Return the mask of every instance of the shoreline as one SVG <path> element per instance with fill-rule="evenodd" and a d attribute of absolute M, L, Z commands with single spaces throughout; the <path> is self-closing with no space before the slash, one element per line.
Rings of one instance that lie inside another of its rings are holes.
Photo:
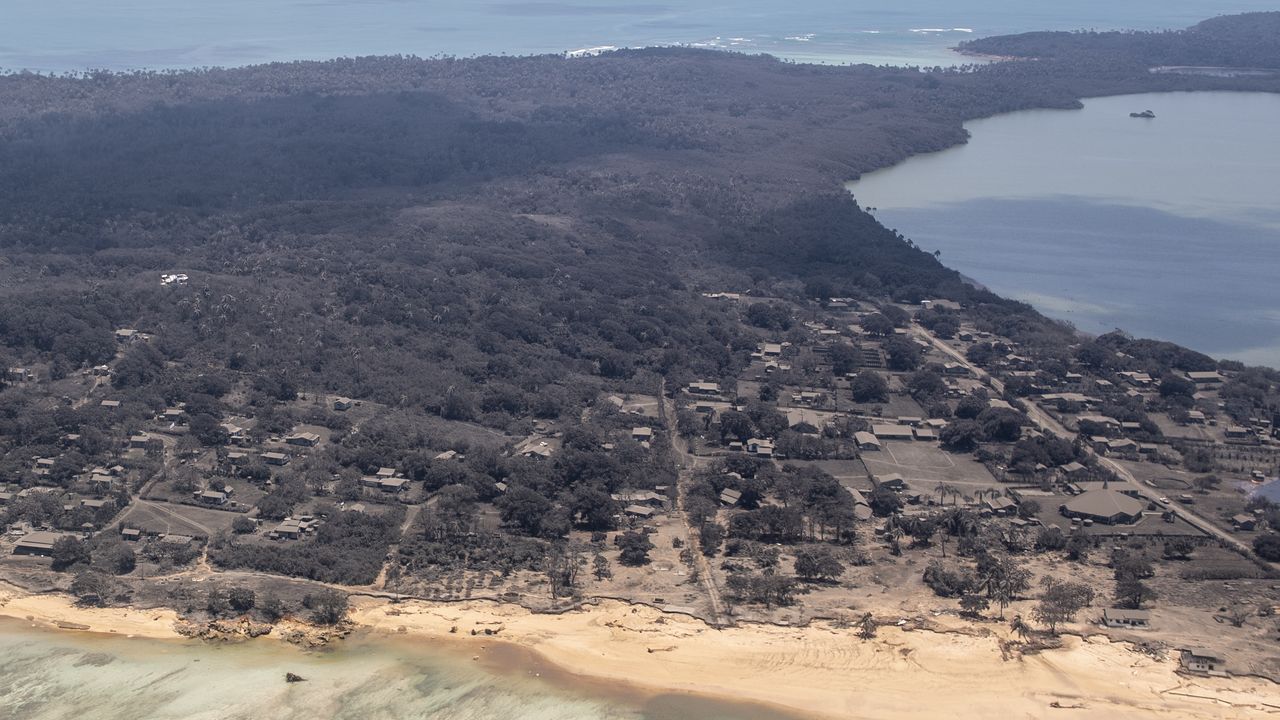
<path fill-rule="evenodd" d="M 1003 622 L 976 626 L 948 615 L 932 619 L 929 630 L 913 625 L 882 627 L 876 640 L 861 640 L 852 629 L 839 629 L 824 621 L 801 627 L 753 624 L 718 630 L 692 617 L 607 599 L 563 614 L 538 614 L 517 605 L 475 600 L 450 603 L 413 600 L 400 602 L 353 597 L 350 621 L 373 637 L 438 641 L 473 656 L 471 660 L 504 672 L 540 670 L 548 681 L 600 688 L 614 694 L 644 697 L 681 694 L 759 706 L 787 714 L 820 718 L 859 718 L 1039 716 L 1048 708 L 1075 708 L 1097 717 L 1221 718 L 1225 708 L 1241 712 L 1280 713 L 1280 706 L 1262 703 L 1276 692 L 1276 685 L 1259 677 L 1201 678 L 1175 674 L 1176 659 L 1157 660 L 1101 635 L 1063 636 L 1063 648 L 1021 657 Z M 0 586 L 0 615 L 49 628 L 163 640 L 190 639 L 175 629 L 182 619 L 170 609 L 81 608 L 64 595 L 25 593 L 10 586 Z M 293 623 L 285 622 L 267 637 L 279 641 Z"/>

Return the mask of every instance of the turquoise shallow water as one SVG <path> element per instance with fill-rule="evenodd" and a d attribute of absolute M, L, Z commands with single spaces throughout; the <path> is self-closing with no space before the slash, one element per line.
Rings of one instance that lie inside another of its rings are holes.
<path fill-rule="evenodd" d="M 399 638 L 358 636 L 327 652 L 306 652 L 268 640 L 231 645 L 209 645 L 194 641 L 162 641 L 35 629 L 18 621 L 0 620 L 0 716 L 6 720 L 215 720 L 407 720 L 411 719 L 454 720 L 778 720 L 787 717 L 763 708 L 728 704 L 681 695 L 647 696 L 622 688 L 573 680 L 521 653 L 511 652 L 483 664 L 473 661 L 470 650 Z M 283 681 L 286 671 L 304 676 L 308 682 L 289 684 Z"/>
<path fill-rule="evenodd" d="M 1028 2 L 1024 0 L 735 0 L 562 0 L 29 0 L 5 0 L 0 21 L 0 68 L 62 72 L 90 68 L 167 68 L 226 65 L 377 54 L 455 55 L 556 53 L 603 46 L 630 47 L 675 44 L 769 53 L 806 62 L 859 62 L 926 65 L 953 64 L 962 60 L 947 49 L 968 37 L 1043 29 L 1114 28 L 1144 29 L 1179 28 L 1218 14 L 1275 8 L 1269 0 L 1074 0 L 1068 3 Z"/>
<path fill-rule="evenodd" d="M 1275 205 L 1280 178 L 1280 95 L 1227 93 L 1168 93 L 1089 100 L 1080 111 L 1030 111 L 971 122 L 971 143 L 869 174 L 849 187 L 857 200 L 885 223 L 929 250 L 941 250 L 941 260 L 999 293 L 1031 302 L 1043 311 L 1095 334 L 1119 328 L 1134 334 L 1170 340 L 1213 355 L 1280 367 L 1280 297 L 1273 280 L 1280 269 L 1280 206 Z M 1156 120 L 1131 119 L 1128 112 L 1152 108 Z"/>

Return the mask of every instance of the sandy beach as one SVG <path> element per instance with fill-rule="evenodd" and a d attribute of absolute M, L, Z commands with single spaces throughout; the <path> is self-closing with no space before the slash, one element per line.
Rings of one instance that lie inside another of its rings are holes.
<path fill-rule="evenodd" d="M 499 630 L 498 638 L 533 650 L 558 667 L 581 676 L 630 683 L 656 690 L 694 692 L 732 700 L 758 702 L 817 716 L 834 718 L 1043 717 L 1057 703 L 1068 717 L 1225 718 L 1261 712 L 1280 713 L 1280 703 L 1262 704 L 1277 697 L 1277 686 L 1263 680 L 1190 678 L 1175 674 L 1175 659 L 1158 661 L 1104 637 L 1066 638 L 1066 648 L 1020 659 L 1004 660 L 999 640 L 1008 638 L 1004 625 L 988 625 L 990 633 L 949 632 L 944 622 L 943 632 L 883 627 L 875 640 L 863 641 L 853 631 L 820 624 L 800 629 L 758 624 L 718 631 L 693 618 L 668 614 L 646 607 L 606 601 L 590 611 L 538 616 L 516 606 L 475 603 L 451 606 L 412 602 L 399 604 L 363 603 L 353 613 L 359 623 L 388 631 L 431 636 Z M 963 630 L 967 624 L 952 617 L 954 629 Z"/>
<path fill-rule="evenodd" d="M 0 584 L 0 615 L 19 620 L 26 620 L 41 625 L 73 630 L 76 626 L 87 626 L 88 631 L 161 639 L 170 639 L 183 637 L 174 629 L 179 619 L 177 613 L 170 609 L 92 608 L 78 606 L 70 596 L 54 594 L 30 594 L 9 585 Z"/>
<path fill-rule="evenodd" d="M 829 718 L 1042 717 L 1048 715 L 1087 718 L 1224 718 L 1280 714 L 1280 689 L 1257 678 L 1190 678 L 1176 674 L 1174 658 L 1159 661 L 1101 637 L 1066 637 L 1064 648 L 1022 658 L 1005 659 L 1000 641 L 1009 639 L 1004 625 L 972 626 L 956 618 L 937 617 L 931 630 L 883 627 L 875 640 L 861 640 L 853 631 L 819 623 L 802 629 L 756 624 L 718 631 L 693 618 L 613 601 L 559 615 L 535 614 L 518 606 L 483 602 L 444 604 L 414 601 L 398 603 L 356 598 L 351 618 L 358 624 L 390 635 L 466 644 L 477 661 L 499 663 L 505 644 L 532 652 L 563 672 L 589 680 L 630 685 L 642 692 L 683 692 L 730 700 L 766 704 L 786 711 Z M 180 618 L 171 610 L 87 609 L 59 595 L 28 595 L 9 587 L 0 589 L 0 614 L 52 627 L 88 626 L 88 631 L 164 639 L 181 637 L 173 627 Z"/>

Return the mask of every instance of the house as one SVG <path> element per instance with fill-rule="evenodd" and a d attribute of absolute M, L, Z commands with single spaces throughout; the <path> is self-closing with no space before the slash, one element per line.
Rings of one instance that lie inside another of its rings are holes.
<path fill-rule="evenodd" d="M 354 406 L 354 402 L 351 398 L 339 397 L 334 399 L 332 404 L 333 410 L 337 411 L 344 412 L 350 409 Z"/>
<path fill-rule="evenodd" d="M 911 427 L 902 425 L 876 424 L 872 426 L 872 432 L 878 440 L 883 441 L 889 440 L 910 441 L 914 439 L 914 435 Z"/>
<path fill-rule="evenodd" d="M 1105 608 L 1102 614 L 1102 621 L 1105 626 L 1115 628 L 1150 628 L 1150 612 L 1143 610 L 1135 610 L 1115 608 Z"/>
<path fill-rule="evenodd" d="M 1145 373 L 1130 371 L 1123 371 L 1117 374 L 1128 383 L 1137 386 L 1145 386 L 1153 384 L 1153 380 L 1149 374 Z"/>
<path fill-rule="evenodd" d="M 730 507 L 735 506 L 740 502 L 742 493 L 740 491 L 732 489 L 725 489 L 720 493 L 719 498 L 721 503 Z"/>
<path fill-rule="evenodd" d="M 944 365 L 944 374 L 957 377 L 967 377 L 970 375 L 970 371 L 968 367 L 960 363 L 953 362 L 949 362 Z"/>
<path fill-rule="evenodd" d="M 793 396 L 793 401 L 800 404 L 809 405 L 819 404 L 824 394 L 811 391 L 804 391 Z"/>
<path fill-rule="evenodd" d="M 268 452 L 260 454 L 263 462 L 269 465 L 282 466 L 287 465 L 290 459 L 289 456 L 283 453 L 275 452 Z"/>
<path fill-rule="evenodd" d="M 1000 516 L 1007 516 L 1015 513 L 1018 506 L 1012 499 L 1002 496 L 988 497 L 983 504 L 985 508 L 995 515 Z"/>
<path fill-rule="evenodd" d="M 1217 371 L 1194 371 L 1187 373 L 1187 379 L 1198 385 L 1212 385 L 1221 384 L 1224 379 Z"/>
<path fill-rule="evenodd" d="M 873 485 L 877 488 L 883 486 L 894 491 L 904 491 L 907 487 L 905 479 L 899 474 L 895 473 L 890 474 L 876 475 L 872 476 Z"/>
<path fill-rule="evenodd" d="M 1138 445 L 1135 441 L 1128 439 L 1121 439 L 1119 440 L 1112 440 L 1107 443 L 1107 450 L 1108 454 L 1128 457 L 1132 457 L 1138 455 Z"/>
<path fill-rule="evenodd" d="M 1251 531 L 1255 529 L 1257 520 L 1254 516 L 1245 514 L 1237 514 L 1231 518 L 1233 528 L 1237 531 Z"/>
<path fill-rule="evenodd" d="M 203 504 L 219 506 L 224 505 L 228 502 L 228 496 L 226 492 L 211 490 L 205 490 L 193 493 L 196 500 Z"/>
<path fill-rule="evenodd" d="M 250 439 L 246 429 L 230 422 L 223 422 L 220 426 L 223 431 L 227 434 L 228 442 L 231 444 L 244 445 L 248 443 Z"/>
<path fill-rule="evenodd" d="M 761 356 L 768 358 L 773 358 L 780 357 L 783 352 L 783 345 L 780 343 L 763 343 L 761 347 Z"/>
<path fill-rule="evenodd" d="M 1085 474 L 1087 470 L 1087 466 L 1075 461 L 1073 461 L 1062 466 L 1061 467 L 1064 476 L 1071 478 L 1076 478 Z"/>
<path fill-rule="evenodd" d="M 1112 489 L 1104 487 L 1099 489 L 1090 490 L 1074 498 L 1059 507 L 1063 517 L 1078 518 L 1106 524 L 1131 524 L 1141 519 L 1146 503 Z"/>
<path fill-rule="evenodd" d="M 704 382 L 694 382 L 689 384 L 686 390 L 689 394 L 702 395 L 716 395 L 720 394 L 720 387 L 718 383 Z"/>
<path fill-rule="evenodd" d="M 133 449 L 144 449 L 151 438 L 145 433 L 140 433 L 130 437 L 129 442 L 129 447 Z"/>
<path fill-rule="evenodd" d="M 100 402 L 100 406 L 106 409 L 111 410 L 119 408 L 121 406 L 121 402 L 116 400 L 103 400 Z"/>
<path fill-rule="evenodd" d="M 752 454 L 758 457 L 767 458 L 773 457 L 774 451 L 774 445 L 771 440 L 754 438 L 747 441 L 746 448 L 748 453 Z"/>
<path fill-rule="evenodd" d="M 291 445 L 309 447 L 313 447 L 318 444 L 321 438 L 318 434 L 310 432 L 293 433 L 283 439 L 285 443 Z"/>
<path fill-rule="evenodd" d="M 666 496 L 653 491 L 640 491 L 636 492 L 628 492 L 612 494 L 611 497 L 614 501 L 621 504 L 636 505 L 642 505 L 652 507 L 661 507 L 665 505 L 667 500 Z"/>
<path fill-rule="evenodd" d="M 1179 659 L 1181 671 L 1209 675 L 1225 675 L 1225 659 L 1223 655 L 1217 652 L 1202 648 L 1182 648 Z"/>
<path fill-rule="evenodd" d="M 631 432 L 631 436 L 634 441 L 646 443 L 651 441 L 653 438 L 654 432 L 652 428 L 648 427 L 634 427 Z"/>
<path fill-rule="evenodd" d="M 186 412 L 181 408 L 177 407 L 172 407 L 170 408 L 166 408 L 161 415 L 161 419 L 173 423 L 181 423 Z"/>
<path fill-rule="evenodd" d="M 854 501 L 854 513 L 855 519 L 863 521 L 868 520 L 872 517 L 872 510 L 870 505 L 861 491 L 853 488 L 847 488 Z"/>
<path fill-rule="evenodd" d="M 102 499 L 81 499 L 81 506 L 93 510 L 99 510 L 105 507 L 110 503 L 115 501 Z"/>
<path fill-rule="evenodd" d="M 1121 426 L 1120 421 L 1106 415 L 1089 414 L 1091 415 L 1083 415 L 1079 416 L 1077 421 L 1081 424 L 1088 423 L 1105 427 L 1108 431 L 1113 430 L 1118 430 Z"/>
<path fill-rule="evenodd" d="M 1204 424 L 1206 421 L 1206 416 L 1204 412 L 1199 410 L 1190 410 L 1187 415 L 1187 423 L 1192 424 Z"/>
<path fill-rule="evenodd" d="M 522 456 L 533 458 L 548 458 L 552 455 L 552 451 L 545 441 L 535 445 L 531 445 L 520 452 Z"/>
<path fill-rule="evenodd" d="M 6 379 L 11 382 L 26 382 L 35 380 L 35 373 L 31 370 L 27 368 L 18 367 L 8 368 L 6 375 Z"/>
<path fill-rule="evenodd" d="M 283 521 L 270 533 L 277 538 L 292 539 L 298 539 L 302 533 L 301 521 L 291 518 Z"/>
<path fill-rule="evenodd" d="M 1249 437 L 1253 434 L 1248 428 L 1236 425 L 1233 425 L 1226 428 L 1225 433 L 1225 437 L 1232 439 L 1244 439 Z"/>
<path fill-rule="evenodd" d="M 91 370 L 92 376 L 103 377 L 111 376 L 111 368 L 107 365 L 94 366 Z"/>
<path fill-rule="evenodd" d="M 410 481 L 406 478 L 396 478 L 379 478 L 377 485 L 378 489 L 385 493 L 399 493 L 408 490 Z"/>
<path fill-rule="evenodd" d="M 918 427 L 913 430 L 915 439 L 921 441 L 934 441 L 938 440 L 939 436 L 937 431 L 930 427 Z"/>
<path fill-rule="evenodd" d="M 881 443 L 874 434 L 864 431 L 859 431 L 854 434 L 855 442 L 859 450 L 866 451 L 877 451 L 881 449 Z"/>
<path fill-rule="evenodd" d="M 396 472 L 394 468 L 386 467 L 380 467 L 374 475 L 378 478 L 391 478 L 395 476 Z"/>
<path fill-rule="evenodd" d="M 45 557 L 52 555 L 52 549 L 55 543 L 62 538 L 70 536 L 62 533 L 43 531 L 34 531 L 20 538 L 15 542 L 13 554 L 18 555 L 40 556 Z"/>
<path fill-rule="evenodd" d="M 628 505 L 623 511 L 626 515 L 643 519 L 650 519 L 655 513 L 654 509 L 650 507 L 632 504 L 634 505 Z"/>
<path fill-rule="evenodd" d="M 442 462 L 462 459 L 460 454 L 454 450 L 447 450 L 436 455 L 433 459 L 436 461 L 442 461 Z"/>
<path fill-rule="evenodd" d="M 115 338 L 117 342 L 125 343 L 139 339 L 140 335 L 135 329 L 127 328 L 123 328 L 115 330 Z"/>
<path fill-rule="evenodd" d="M 122 528 L 121 533 L 122 540 L 133 542 L 140 540 L 142 534 L 140 530 L 136 528 Z"/>

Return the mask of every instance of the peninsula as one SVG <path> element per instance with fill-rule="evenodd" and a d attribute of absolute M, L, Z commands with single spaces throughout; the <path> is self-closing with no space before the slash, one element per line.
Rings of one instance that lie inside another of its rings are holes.
<path fill-rule="evenodd" d="M 974 285 L 856 205 L 840 186 L 863 173 L 965 141 L 964 121 L 1018 109 L 1077 106 L 1081 97 L 1172 90 L 1280 91 L 1280 12 L 1216 19 L 1178 33 L 1053 33 L 974 40 L 964 50 L 1012 59 L 951 69 L 808 66 L 721 52 L 668 49 L 470 60 L 377 57 L 166 73 L 0 76 L 0 557 L 0 614 L 80 631 L 223 640 L 265 635 L 307 646 L 335 643 L 354 628 L 529 649 L 567 672 L 646 688 L 701 693 L 828 717 L 975 717 L 1073 707 L 1109 717 L 1218 717 L 1275 711 L 1280 555 L 1280 373 L 1117 332 L 1093 338 Z M 1152 72 L 1182 66 L 1248 67 L 1260 73 Z"/>

